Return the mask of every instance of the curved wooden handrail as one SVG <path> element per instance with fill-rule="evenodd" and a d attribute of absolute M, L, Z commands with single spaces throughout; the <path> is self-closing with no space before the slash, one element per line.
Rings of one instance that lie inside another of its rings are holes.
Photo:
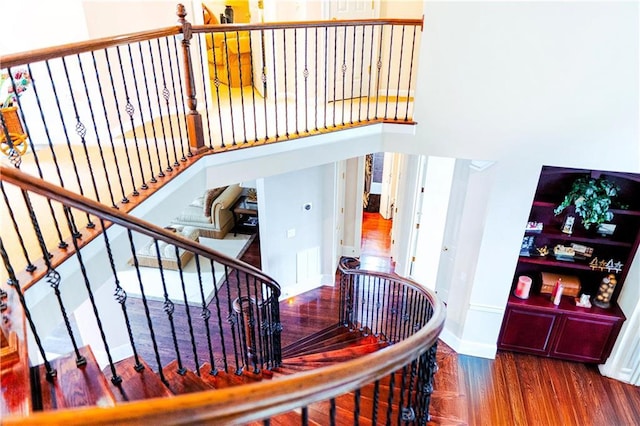
<path fill-rule="evenodd" d="M 131 230 L 174 245 L 210 259 L 229 265 L 242 272 L 250 274 L 272 286 L 277 298 L 281 294 L 279 284 L 259 269 L 237 259 L 224 255 L 184 237 L 143 220 L 79 195 L 13 168 L 0 165 L 0 180 L 5 181 L 23 189 L 33 192 L 71 207 L 81 210 L 111 223 L 117 224 Z"/>
<path fill-rule="evenodd" d="M 382 378 L 410 363 L 429 349 L 436 341 L 444 325 L 446 308 L 433 292 L 412 281 L 399 277 L 392 277 L 397 281 L 417 289 L 428 298 L 433 307 L 433 315 L 426 325 L 410 337 L 389 347 L 349 361 L 288 376 L 252 384 L 166 398 L 160 398 L 123 404 L 114 407 L 77 409 L 35 414 L 27 418 L 13 418 L 3 419 L 4 425 L 33 424 L 66 424 L 70 425 L 109 424 L 135 424 L 157 422 L 164 424 L 204 423 L 211 424 L 237 424 L 260 420 L 300 407 L 339 396 Z"/>
<path fill-rule="evenodd" d="M 162 28 L 126 34 L 117 36 L 112 36 L 84 41 L 65 44 L 57 46 L 39 49 L 0 56 L 0 64 L 2 68 L 8 68 L 70 55 L 78 54 L 147 40 L 181 34 L 182 26 L 173 26 Z"/>

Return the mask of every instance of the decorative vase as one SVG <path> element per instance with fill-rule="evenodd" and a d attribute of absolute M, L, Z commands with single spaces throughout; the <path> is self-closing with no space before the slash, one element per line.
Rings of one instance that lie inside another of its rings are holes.
<path fill-rule="evenodd" d="M 225 22 L 226 23 L 233 23 L 234 21 L 234 12 L 232 7 L 226 4 L 224 12 Z"/>

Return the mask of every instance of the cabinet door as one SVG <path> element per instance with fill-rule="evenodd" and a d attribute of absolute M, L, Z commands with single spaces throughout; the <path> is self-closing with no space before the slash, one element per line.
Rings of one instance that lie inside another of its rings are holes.
<path fill-rule="evenodd" d="M 559 325 L 558 330 L 557 338 L 550 354 L 551 356 L 578 361 L 603 363 L 608 357 L 621 325 L 621 321 L 610 321 L 565 315 Z"/>
<path fill-rule="evenodd" d="M 556 314 L 541 312 L 533 310 L 524 310 L 516 308 L 508 308 L 505 317 L 499 340 L 499 348 L 507 350 L 519 351 L 532 354 L 543 355 L 548 355 L 550 342 L 551 342 L 554 326 L 558 318 Z"/>

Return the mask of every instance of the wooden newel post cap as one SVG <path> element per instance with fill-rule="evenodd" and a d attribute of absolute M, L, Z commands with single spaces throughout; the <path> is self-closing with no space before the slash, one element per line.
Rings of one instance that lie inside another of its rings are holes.
<path fill-rule="evenodd" d="M 180 19 L 180 23 L 183 23 L 187 15 L 187 12 L 185 6 L 182 4 L 178 4 L 176 8 L 176 13 L 177 15 Z"/>

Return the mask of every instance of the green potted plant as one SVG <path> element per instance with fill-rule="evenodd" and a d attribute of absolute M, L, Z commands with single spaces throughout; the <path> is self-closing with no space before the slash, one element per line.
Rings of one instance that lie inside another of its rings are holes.
<path fill-rule="evenodd" d="M 575 213 L 582 218 L 582 223 L 585 229 L 589 229 L 592 224 L 599 225 L 603 223 L 611 221 L 614 215 L 610 210 L 614 198 L 618 195 L 620 188 L 614 183 L 604 178 L 594 178 L 587 176 L 578 178 L 574 181 L 568 194 L 566 194 L 562 203 L 555 208 L 554 212 L 556 216 L 561 213 L 572 204 L 575 206 Z"/>

